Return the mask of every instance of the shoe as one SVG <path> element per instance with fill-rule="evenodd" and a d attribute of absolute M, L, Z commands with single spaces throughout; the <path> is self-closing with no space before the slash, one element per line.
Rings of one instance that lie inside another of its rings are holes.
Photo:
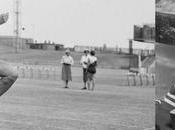
<path fill-rule="evenodd" d="M 65 86 L 64 88 L 70 88 L 66 86 Z"/>
<path fill-rule="evenodd" d="M 82 90 L 86 90 L 88 88 L 85 87 L 83 88 L 82 89 Z"/>

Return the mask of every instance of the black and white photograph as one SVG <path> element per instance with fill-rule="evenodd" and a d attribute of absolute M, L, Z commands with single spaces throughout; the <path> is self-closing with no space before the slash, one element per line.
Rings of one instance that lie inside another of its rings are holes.
<path fill-rule="evenodd" d="M 174 42 L 175 34 L 174 32 L 175 28 L 175 1 L 173 0 L 167 0 L 169 1 L 163 0 L 158 0 L 156 4 L 156 45 L 155 49 L 156 55 L 156 119 L 156 130 L 174 130 L 175 128 L 175 68 L 174 64 L 175 60 L 175 40 Z"/>
<path fill-rule="evenodd" d="M 0 0 L 0 130 L 156 130 L 173 130 L 173 120 L 175 121 L 172 108 L 167 115 L 156 114 L 160 111 L 165 111 L 163 107 L 167 110 L 162 104 L 166 102 L 164 97 L 172 96 L 171 91 L 175 91 L 169 87 L 174 86 L 174 57 L 175 53 L 173 45 L 174 43 L 174 14 L 164 14 L 161 7 L 165 5 L 165 0 L 160 0 L 156 1 L 156 11 L 155 8 L 155 1 L 151 0 L 83 0 Z M 165 128 L 162 122 L 166 118 L 168 123 Z"/>

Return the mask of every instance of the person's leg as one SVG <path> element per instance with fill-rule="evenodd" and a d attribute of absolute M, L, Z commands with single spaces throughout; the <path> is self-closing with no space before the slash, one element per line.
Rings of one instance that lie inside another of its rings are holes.
<path fill-rule="evenodd" d="M 88 90 L 90 90 L 91 82 L 91 74 L 89 73 L 87 73 L 87 84 Z"/>
<path fill-rule="evenodd" d="M 96 80 L 92 79 L 92 92 L 94 90 L 95 86 L 95 81 Z"/>
<path fill-rule="evenodd" d="M 84 82 L 84 87 L 81 89 L 87 89 L 86 84 L 88 83 Z"/>
<path fill-rule="evenodd" d="M 65 83 L 65 88 L 68 88 L 68 80 L 66 80 Z"/>
<path fill-rule="evenodd" d="M 88 90 L 90 90 L 90 84 L 91 82 L 89 78 L 88 77 L 87 84 Z"/>
<path fill-rule="evenodd" d="M 0 83 L 0 96 L 4 94 L 13 84 L 17 79 L 18 75 L 16 71 L 11 67 L 13 66 L 11 66 L 5 62 L 4 61 L 0 61 L 0 78 L 1 76 Z"/>
<path fill-rule="evenodd" d="M 83 70 L 83 79 L 84 87 L 81 89 L 87 89 L 86 85 L 87 83 L 87 72 L 85 71 L 87 71 L 84 67 Z"/>

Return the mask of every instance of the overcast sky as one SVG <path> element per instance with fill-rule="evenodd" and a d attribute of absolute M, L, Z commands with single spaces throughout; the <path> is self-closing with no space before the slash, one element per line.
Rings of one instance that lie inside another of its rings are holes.
<path fill-rule="evenodd" d="M 150 23 L 154 23 L 155 1 L 153 0 L 21 0 L 21 20 L 22 24 L 26 29 L 22 32 L 22 36 L 27 37 L 31 37 L 39 41 L 49 40 L 64 44 L 67 46 L 72 46 L 75 44 L 89 45 L 102 46 L 105 42 L 109 46 L 124 46 L 128 45 L 128 39 L 133 37 L 133 25 L 136 24 Z M 13 35 L 14 25 L 14 15 L 13 11 L 14 9 L 13 0 L 0 0 L 0 13 L 6 12 L 10 12 L 10 17 L 8 22 L 0 27 L 0 35 Z"/>

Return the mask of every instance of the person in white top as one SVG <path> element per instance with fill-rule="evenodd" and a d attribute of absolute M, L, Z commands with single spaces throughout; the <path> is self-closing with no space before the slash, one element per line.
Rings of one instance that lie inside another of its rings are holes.
<path fill-rule="evenodd" d="M 92 83 L 92 89 L 91 90 L 94 90 L 95 86 L 95 83 L 94 76 L 96 73 L 97 61 L 97 57 L 95 57 L 95 52 L 93 49 L 90 53 L 90 56 L 88 56 L 88 64 L 87 73 L 88 71 L 87 77 L 88 81 L 87 79 L 88 91 L 89 89 L 90 91 L 90 87 Z"/>
<path fill-rule="evenodd" d="M 87 72 L 88 62 L 89 50 L 87 49 L 84 50 L 84 54 L 81 58 L 80 63 L 82 65 L 83 71 L 83 77 L 84 87 L 81 89 L 87 89 L 86 85 L 87 81 Z"/>
<path fill-rule="evenodd" d="M 61 60 L 62 68 L 62 79 L 65 83 L 65 88 L 68 88 L 68 82 L 71 81 L 72 81 L 71 67 L 74 63 L 74 61 L 72 57 L 70 55 L 70 50 L 67 49 L 65 52 L 65 54 L 62 58 Z"/>

